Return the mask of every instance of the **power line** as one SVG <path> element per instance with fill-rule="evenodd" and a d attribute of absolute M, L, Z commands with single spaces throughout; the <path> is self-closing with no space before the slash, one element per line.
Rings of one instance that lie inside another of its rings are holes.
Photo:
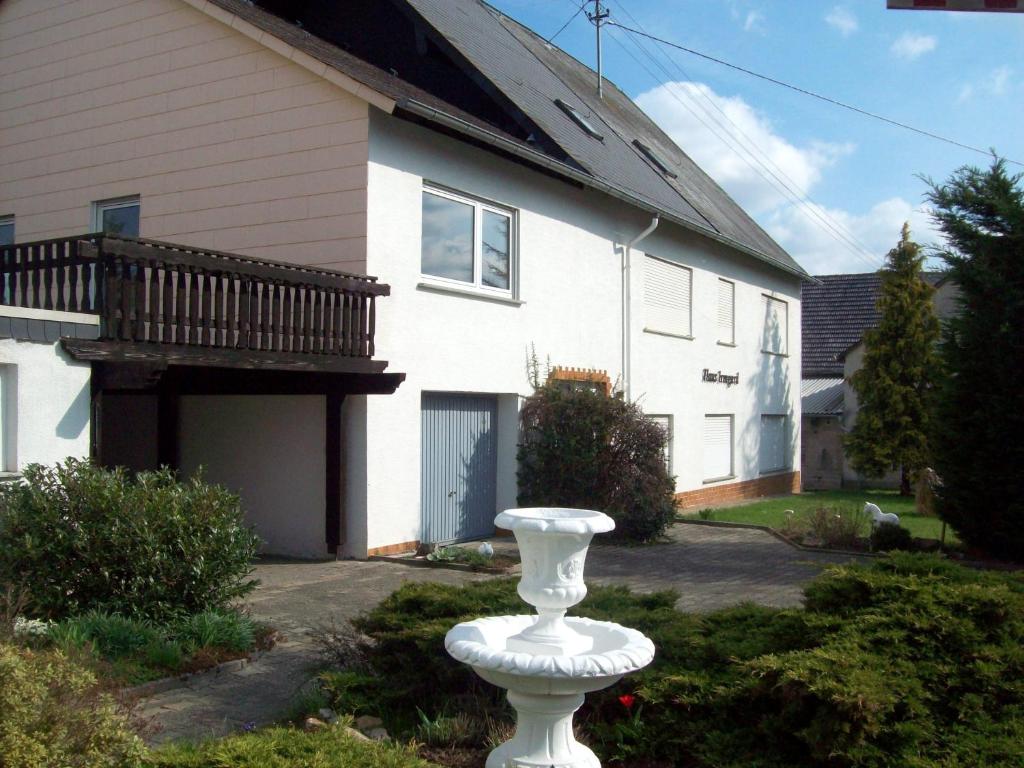
<path fill-rule="evenodd" d="M 546 42 L 550 43 L 564 31 L 571 23 L 585 8 L 585 3 L 580 5 L 576 12 L 560 27 L 558 31 L 548 38 Z"/>
<path fill-rule="evenodd" d="M 606 22 L 632 34 L 642 36 L 662 45 L 668 46 L 774 84 L 839 107 L 936 140 L 991 157 L 992 152 L 922 129 L 910 125 L 829 97 L 757 72 L 650 34 L 641 30 L 625 26 L 614 21 L 608 21 Z M 1006 161 L 1018 165 L 1024 166 L 1022 162 L 1007 158 Z"/>
<path fill-rule="evenodd" d="M 875 269 L 879 266 L 877 257 L 867 248 L 860 244 L 852 233 L 840 231 L 846 228 L 831 219 L 823 207 L 784 182 L 750 150 L 746 147 L 705 109 L 704 113 L 722 130 L 717 130 L 700 114 L 694 111 L 694 107 L 683 101 L 675 91 L 674 83 L 668 82 L 668 93 L 710 132 L 721 140 L 725 146 L 744 162 L 767 183 L 775 188 L 815 224 L 821 226 L 853 255 Z M 653 72 L 614 36 L 613 40 L 657 82 L 661 82 L 661 78 Z M 634 40 L 634 44 L 671 80 L 672 76 L 648 50 Z M 722 132 L 723 130 L 737 146 L 733 146 Z M 747 137 L 748 141 L 757 149 L 755 144 Z M 762 167 L 754 166 L 751 159 Z M 766 177 L 766 172 L 775 179 Z M 738 151 L 737 145 L 745 154 Z"/>

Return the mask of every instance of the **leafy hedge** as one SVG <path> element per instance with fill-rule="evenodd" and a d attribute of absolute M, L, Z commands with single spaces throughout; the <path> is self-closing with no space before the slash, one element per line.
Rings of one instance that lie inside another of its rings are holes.
<path fill-rule="evenodd" d="M 37 768 L 41 766 L 72 766 L 76 768 L 128 768 L 139 765 L 145 748 L 129 726 L 128 718 L 112 698 L 100 690 L 93 674 L 71 662 L 60 652 L 40 652 L 0 643 L 0 764 L 6 768 Z"/>
<path fill-rule="evenodd" d="M 123 470 L 105 470 L 78 459 L 51 467 L 33 464 L 25 469 L 23 482 L 0 486 L 0 583 L 25 584 L 29 590 L 28 614 L 39 618 L 58 619 L 96 609 L 127 616 L 164 621 L 223 607 L 252 590 L 257 582 L 248 579 L 259 539 L 244 525 L 238 496 L 198 478 L 179 483 L 172 471 L 142 472 L 132 478 Z"/>
<path fill-rule="evenodd" d="M 597 509 L 615 519 L 616 528 L 611 537 L 645 542 L 661 535 L 675 515 L 674 483 L 666 468 L 663 453 L 667 437 L 660 425 L 646 419 L 637 405 L 590 390 L 565 391 L 553 384 L 539 388 L 524 404 L 520 414 L 523 437 L 519 450 L 519 505 L 524 506 L 558 506 Z"/>
<path fill-rule="evenodd" d="M 676 594 L 631 595 L 625 588 L 593 587 L 578 613 L 639 628 L 654 640 L 658 653 L 652 666 L 604 692 L 590 695 L 577 717 L 583 736 L 604 760 L 628 766 L 632 763 L 755 768 L 860 766 L 928 768 L 1020 766 L 1024 758 L 1024 579 L 1019 575 L 974 572 L 931 556 L 900 554 L 871 566 L 834 567 L 807 588 L 807 609 L 775 609 L 746 605 L 706 615 L 686 615 L 674 609 Z M 478 716 L 503 712 L 502 693 L 444 654 L 442 637 L 455 621 L 522 610 L 512 579 L 454 587 L 431 584 L 406 585 L 356 624 L 375 641 L 366 650 L 372 671 L 327 675 L 327 687 L 341 710 L 382 714 L 392 729 L 415 728 L 418 705 L 429 718 L 459 710 Z"/>

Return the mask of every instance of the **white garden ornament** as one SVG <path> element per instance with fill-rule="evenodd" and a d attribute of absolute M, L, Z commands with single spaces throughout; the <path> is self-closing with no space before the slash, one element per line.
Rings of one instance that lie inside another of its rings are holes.
<path fill-rule="evenodd" d="M 870 502 L 866 502 L 864 508 L 864 512 L 870 515 L 872 520 L 872 527 L 876 527 L 881 524 L 887 524 L 900 525 L 899 517 L 894 513 L 885 513 L 876 505 Z"/>
<path fill-rule="evenodd" d="M 582 705 L 587 692 L 601 690 L 652 662 L 655 650 L 652 642 L 640 632 L 612 623 L 565 616 L 566 610 L 581 601 L 588 592 L 583 579 L 585 557 L 593 535 L 614 529 L 614 520 L 599 511 L 557 508 L 509 509 L 497 516 L 494 524 L 514 532 L 519 546 L 523 574 L 518 587 L 519 596 L 537 609 L 537 615 L 504 616 L 478 619 L 456 625 L 446 634 L 445 647 L 454 658 L 471 666 L 484 680 L 508 690 L 508 700 L 518 713 L 515 736 L 490 753 L 485 768 L 601 768 L 593 751 L 575 740 L 572 725 L 573 714 Z"/>

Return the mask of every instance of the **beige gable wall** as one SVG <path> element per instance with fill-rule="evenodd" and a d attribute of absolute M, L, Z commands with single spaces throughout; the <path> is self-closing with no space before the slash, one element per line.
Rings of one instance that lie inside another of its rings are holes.
<path fill-rule="evenodd" d="M 365 272 L 368 104 L 180 0 L 4 0 L 0 5 L 0 216 L 14 214 L 19 242 L 82 233 L 90 230 L 92 201 L 137 194 L 141 196 L 141 236 L 288 261 Z"/>

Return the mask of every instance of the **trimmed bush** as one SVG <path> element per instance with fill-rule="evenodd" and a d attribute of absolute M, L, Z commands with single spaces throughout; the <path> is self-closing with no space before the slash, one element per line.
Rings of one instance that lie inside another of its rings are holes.
<path fill-rule="evenodd" d="M 0 644 L 0 764 L 7 768 L 37 768 L 41 766 L 71 766 L 77 768 L 127 768 L 140 765 L 144 752 L 142 743 L 129 727 L 128 719 L 111 697 L 100 691 L 93 674 L 71 662 L 61 652 L 41 652 Z"/>
<path fill-rule="evenodd" d="M 909 766 L 913 768 L 1015 768 L 1024 763 L 1024 576 L 973 571 L 934 556 L 898 553 L 871 566 L 835 566 L 808 587 L 806 609 L 778 609 L 746 605 L 695 617 L 676 611 L 674 592 L 635 596 L 623 588 L 593 586 L 577 613 L 642 629 L 654 641 L 658 652 L 652 665 L 607 690 L 590 694 L 576 718 L 582 737 L 607 764 L 684 765 L 696 768 L 824 768 Z M 340 712 L 363 708 L 383 716 L 391 732 L 411 736 L 422 722 L 456 717 L 460 711 L 479 720 L 504 714 L 501 690 L 486 684 L 443 652 L 443 636 L 453 624 L 476 616 L 522 612 L 513 579 L 457 587 L 410 583 L 355 623 L 370 639 L 365 650 L 371 671 L 330 676 L 326 688 Z"/>
<path fill-rule="evenodd" d="M 873 551 L 887 552 L 893 550 L 911 551 L 913 547 L 913 538 L 909 530 L 897 524 L 881 522 L 872 529 L 870 537 L 870 544 Z"/>
<path fill-rule="evenodd" d="M 54 620 L 98 609 L 128 617 L 162 621 L 223 607 L 252 590 L 257 582 L 248 579 L 259 539 L 244 525 L 238 497 L 221 487 L 204 483 L 200 478 L 180 483 L 171 471 L 143 472 L 131 479 L 125 471 L 101 469 L 85 461 L 71 459 L 52 467 L 31 465 L 25 469 L 23 483 L 0 485 L 0 582 L 30 584 L 29 615 Z"/>
<path fill-rule="evenodd" d="M 640 542 L 652 540 L 663 534 L 675 515 L 674 484 L 664 463 L 664 450 L 667 437 L 661 426 L 645 418 L 637 405 L 590 390 L 564 391 L 555 385 L 539 387 L 520 410 L 523 441 L 519 448 L 519 505 L 524 506 L 557 506 L 597 509 L 611 516 L 616 521 L 615 538 Z"/>

